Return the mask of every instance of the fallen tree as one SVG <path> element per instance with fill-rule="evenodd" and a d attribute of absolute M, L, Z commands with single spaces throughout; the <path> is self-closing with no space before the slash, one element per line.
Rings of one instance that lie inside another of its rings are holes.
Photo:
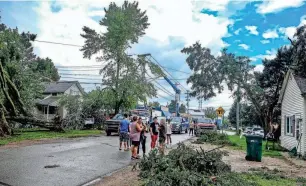
<path fill-rule="evenodd" d="M 64 131 L 61 126 L 61 122 L 58 116 L 53 122 L 41 120 L 35 117 L 31 112 L 31 111 L 35 105 L 35 100 L 41 97 L 43 88 L 42 84 L 46 79 L 50 81 L 55 81 L 59 79 L 58 73 L 53 63 L 50 59 L 43 59 L 35 56 L 31 42 L 35 40 L 36 35 L 29 33 L 19 33 L 18 29 L 10 29 L 4 24 L 0 23 L 0 136 L 5 136 L 13 134 L 9 123 L 17 122 L 24 125 L 28 124 L 58 131 Z"/>

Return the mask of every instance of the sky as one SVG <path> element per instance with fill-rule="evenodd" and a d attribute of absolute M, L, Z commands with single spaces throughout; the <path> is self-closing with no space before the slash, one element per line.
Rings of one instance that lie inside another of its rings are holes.
<path fill-rule="evenodd" d="M 263 70 L 262 59 L 273 59 L 279 47 L 289 44 L 288 39 L 293 37 L 296 27 L 306 24 L 306 3 L 302 0 L 279 0 L 267 1 L 237 0 L 233 1 L 229 0 L 139 0 L 139 5 L 142 10 L 146 10 L 150 25 L 143 37 L 127 53 L 136 54 L 150 53 L 170 73 L 169 78 L 178 79 L 179 87 L 182 91 L 181 102 L 185 104 L 185 93 L 192 85 L 185 83 L 191 72 L 185 61 L 186 56 L 180 52 L 184 47 L 189 46 L 198 41 L 204 46 L 210 48 L 214 55 L 218 55 L 221 49 L 226 47 L 229 51 L 239 55 L 248 56 L 256 66 L 255 70 L 259 71 Z M 38 56 L 51 58 L 56 66 L 81 66 L 104 65 L 94 59 L 84 59 L 80 48 L 84 43 L 84 39 L 80 36 L 83 26 L 87 26 L 99 32 L 105 32 L 106 28 L 100 26 L 99 22 L 105 14 L 103 8 L 107 8 L 111 1 L 121 5 L 124 0 L 91 0 L 47 1 L 0 1 L 1 21 L 12 28 L 18 27 L 19 31 L 27 31 L 37 34 L 37 40 L 71 44 L 75 46 L 53 44 L 49 43 L 34 42 L 35 52 Z M 75 67 L 67 68 L 61 67 L 59 71 L 62 80 L 78 80 L 83 83 L 91 82 L 101 83 L 98 68 L 94 67 L 81 68 Z M 232 94 L 226 87 L 223 92 L 215 97 L 203 102 L 203 107 L 217 107 L 222 106 L 227 112 L 233 102 Z M 159 97 L 151 99 L 151 101 L 158 101 L 165 106 L 174 96 L 174 91 L 165 80 L 158 80 L 159 86 L 164 87 L 167 91 L 158 90 Z M 190 108 L 198 108 L 198 99 L 192 98 L 190 104 Z M 88 91 L 94 88 L 98 85 L 88 84 L 81 84 Z M 79 74 L 88 74 L 82 76 Z"/>

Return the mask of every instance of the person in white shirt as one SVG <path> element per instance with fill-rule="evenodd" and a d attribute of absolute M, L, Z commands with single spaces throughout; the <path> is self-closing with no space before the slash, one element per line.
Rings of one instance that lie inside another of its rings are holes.
<path fill-rule="evenodd" d="M 166 128 L 166 132 L 167 140 L 166 138 L 167 144 L 168 145 L 169 145 L 169 141 L 171 145 L 172 143 L 171 135 L 172 133 L 172 124 L 170 124 L 170 119 L 167 120 Z"/>

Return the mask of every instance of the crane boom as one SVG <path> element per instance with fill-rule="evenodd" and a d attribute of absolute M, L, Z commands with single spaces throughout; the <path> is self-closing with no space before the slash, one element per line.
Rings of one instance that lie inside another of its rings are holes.
<path fill-rule="evenodd" d="M 181 90 L 173 83 L 172 82 L 170 79 L 165 76 L 164 77 L 164 78 L 170 85 L 174 90 L 175 91 L 175 95 L 176 111 L 176 116 L 179 116 L 179 108 L 180 96 Z"/>

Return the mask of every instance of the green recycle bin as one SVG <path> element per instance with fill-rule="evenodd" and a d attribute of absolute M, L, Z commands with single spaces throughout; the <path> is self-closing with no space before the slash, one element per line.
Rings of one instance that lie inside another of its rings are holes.
<path fill-rule="evenodd" d="M 247 154 L 245 158 L 246 160 L 251 161 L 256 161 L 261 162 L 262 156 L 262 138 L 261 136 L 253 135 L 246 135 L 247 150 Z"/>

